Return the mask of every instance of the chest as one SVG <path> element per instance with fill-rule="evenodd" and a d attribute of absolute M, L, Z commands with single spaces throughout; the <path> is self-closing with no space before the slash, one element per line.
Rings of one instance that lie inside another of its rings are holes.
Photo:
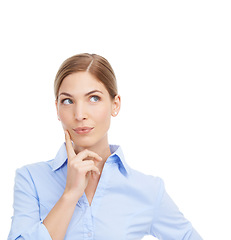
<path fill-rule="evenodd" d="M 90 182 L 92 183 L 88 184 L 87 188 L 85 190 L 85 194 L 89 204 L 90 207 L 92 203 L 92 201 L 93 199 L 97 188 L 98 182 Z"/>
<path fill-rule="evenodd" d="M 152 222 L 151 209 L 143 208 L 129 204 L 129 201 L 112 201 L 107 197 L 105 195 L 103 199 L 96 198 L 95 197 L 90 207 L 86 201 L 86 195 L 84 195 L 83 199 L 79 202 L 77 206 L 69 227 L 68 231 L 66 235 L 66 239 L 74 239 L 70 237 L 76 235 L 77 239 L 114 240 L 137 240 L 141 239 L 148 234 L 151 221 Z M 83 239 L 82 236 L 86 236 Z"/>
<path fill-rule="evenodd" d="M 79 200 L 77 204 L 66 234 L 65 240 L 78 240 L 82 239 L 97 240 L 136 240 L 141 239 L 148 233 L 153 217 L 153 204 L 150 204 L 145 195 L 142 194 L 138 188 L 134 187 L 134 185 L 131 187 L 127 179 L 120 174 L 117 169 L 114 169 L 112 165 L 107 165 L 98 183 L 88 185 L 83 196 Z M 63 192 L 65 185 L 60 185 L 58 183 L 63 181 L 57 181 L 51 191 L 47 191 L 49 194 L 44 195 L 42 189 L 39 191 L 40 201 L 40 209 L 41 219 L 44 219 L 57 201 Z M 56 195 L 60 187 L 60 196 Z M 116 177 L 117 172 L 119 176 Z"/>

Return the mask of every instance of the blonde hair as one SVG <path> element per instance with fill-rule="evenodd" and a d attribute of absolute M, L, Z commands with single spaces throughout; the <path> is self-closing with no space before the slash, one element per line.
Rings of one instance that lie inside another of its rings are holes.
<path fill-rule="evenodd" d="M 90 73 L 95 77 L 101 82 L 103 83 L 108 92 L 112 99 L 118 94 L 117 85 L 115 74 L 110 64 L 106 59 L 101 56 L 94 54 L 82 53 L 84 54 L 78 54 L 71 57 L 65 60 L 60 67 L 56 75 L 54 83 L 54 92 L 56 100 L 58 99 L 58 92 L 64 78 L 73 73 L 75 73 L 81 71 L 85 71 Z"/>

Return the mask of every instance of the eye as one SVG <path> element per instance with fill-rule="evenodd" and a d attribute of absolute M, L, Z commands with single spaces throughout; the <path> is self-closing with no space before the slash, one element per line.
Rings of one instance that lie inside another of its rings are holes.
<path fill-rule="evenodd" d="M 100 99 L 100 97 L 96 96 L 91 96 L 90 99 L 91 102 L 98 102 Z"/>
<path fill-rule="evenodd" d="M 65 100 L 64 98 L 61 102 L 62 104 L 67 105 L 74 103 L 73 102 L 71 99 L 67 98 Z"/>

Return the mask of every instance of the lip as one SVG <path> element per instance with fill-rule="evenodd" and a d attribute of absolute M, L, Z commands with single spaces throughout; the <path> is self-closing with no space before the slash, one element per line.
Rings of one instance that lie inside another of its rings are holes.
<path fill-rule="evenodd" d="M 79 127 L 74 129 L 73 130 L 78 134 L 85 134 L 90 133 L 93 129 L 93 127 Z"/>

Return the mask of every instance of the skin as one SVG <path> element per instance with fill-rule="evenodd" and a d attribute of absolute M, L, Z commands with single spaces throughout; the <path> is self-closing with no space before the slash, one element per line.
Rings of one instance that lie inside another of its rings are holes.
<path fill-rule="evenodd" d="M 120 96 L 116 95 L 114 99 L 112 99 L 104 85 L 100 82 L 94 76 L 87 72 L 78 72 L 67 76 L 63 81 L 60 87 L 56 104 L 58 118 L 61 122 L 65 133 L 66 146 L 68 158 L 67 169 L 67 177 L 66 186 L 63 194 L 52 210 L 49 213 L 43 222 L 51 236 L 53 240 L 63 240 L 76 205 L 80 197 L 81 197 L 85 191 L 90 206 L 97 187 L 104 164 L 109 156 L 111 155 L 108 140 L 108 130 L 110 126 L 111 116 L 116 116 L 120 110 L 121 102 Z M 90 133 L 84 134 L 78 134 L 74 129 L 78 127 L 85 127 L 85 126 L 93 128 Z"/>
<path fill-rule="evenodd" d="M 58 95 L 58 101 L 56 101 L 57 114 L 63 126 L 64 130 L 68 130 L 73 141 L 75 152 L 77 153 L 85 149 L 87 149 L 95 152 L 103 157 L 104 153 L 109 151 L 109 146 L 107 136 L 107 132 L 110 126 L 111 117 L 115 112 L 119 113 L 120 103 L 120 96 L 117 96 L 112 100 L 107 90 L 103 84 L 97 80 L 94 76 L 87 72 L 77 72 L 66 77 L 61 84 Z M 94 127 L 92 133 L 85 135 L 78 135 L 72 130 L 77 127 L 81 127 L 83 126 Z M 86 96 L 85 95 L 95 90 L 99 91 Z M 63 94 L 67 93 L 71 95 L 70 97 Z M 66 99 L 66 101 L 61 102 Z"/>

